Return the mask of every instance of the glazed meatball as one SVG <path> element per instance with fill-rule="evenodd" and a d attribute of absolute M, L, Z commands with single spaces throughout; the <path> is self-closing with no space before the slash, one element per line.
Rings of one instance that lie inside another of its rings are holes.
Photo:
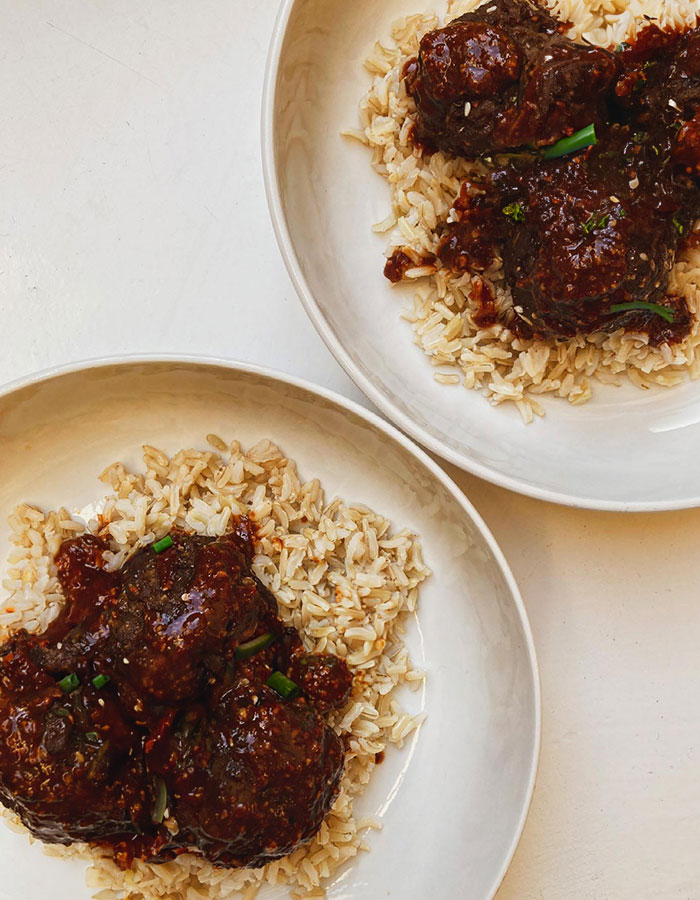
<path fill-rule="evenodd" d="M 173 535 L 174 545 L 158 555 L 149 549 L 136 554 L 123 569 L 121 594 L 108 621 L 113 664 L 121 683 L 126 682 L 160 702 L 173 702 L 194 695 L 206 674 L 203 661 L 211 654 L 222 653 L 227 642 L 240 641 L 252 636 L 261 618 L 272 617 L 276 612 L 274 601 L 249 571 L 248 562 L 235 535 L 214 539 L 177 533 Z"/>
<path fill-rule="evenodd" d="M 406 86 L 417 106 L 414 139 L 428 150 L 439 150 L 470 157 L 524 145 L 545 146 L 585 126 L 604 121 L 605 102 L 619 70 L 619 61 L 611 51 L 572 42 L 562 32 L 567 29 L 544 9 L 526 0 L 495 0 L 422 37 L 419 55 L 405 67 Z"/>
<path fill-rule="evenodd" d="M 162 777 L 169 797 L 174 797 L 174 813 L 180 830 L 176 840 L 198 847 L 216 865 L 257 867 L 291 852 L 314 836 L 334 799 L 343 769 L 343 744 L 305 697 L 286 701 L 264 684 L 254 685 L 242 677 L 221 692 L 208 711 L 193 708 L 175 728 L 165 728 L 162 739 L 150 743 L 147 757 L 150 770 Z"/>
<path fill-rule="evenodd" d="M 33 661 L 32 654 L 36 638 L 21 632 L 0 649 L 0 742 L 4 750 L 0 755 L 0 796 L 4 804 L 17 812 L 33 833 L 46 842 L 98 841 L 108 836 L 137 834 L 148 827 L 152 801 L 145 778 L 141 757 L 132 753 L 136 735 L 124 718 L 115 699 L 108 693 L 98 692 L 91 683 L 80 684 L 70 692 Z"/>

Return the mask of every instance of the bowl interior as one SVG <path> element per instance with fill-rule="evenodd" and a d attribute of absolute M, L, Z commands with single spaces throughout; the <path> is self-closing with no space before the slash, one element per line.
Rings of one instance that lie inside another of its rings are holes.
<path fill-rule="evenodd" d="M 411 303 L 411 288 L 392 288 L 382 275 L 385 236 L 373 234 L 370 227 L 389 212 L 389 192 L 384 180 L 370 169 L 370 150 L 340 134 L 342 128 L 357 127 L 357 103 L 371 82 L 362 64 L 375 42 L 389 37 L 391 22 L 402 15 L 435 10 L 410 0 L 389 0 L 379 5 L 368 0 L 298 0 L 287 5 L 288 19 L 282 18 L 269 73 L 266 142 L 268 186 L 273 216 L 290 271 L 319 331 L 361 389 L 404 430 L 454 463 L 507 487 L 555 501 L 602 508 L 668 508 L 700 504 L 700 470 L 688 464 L 700 450 L 700 390 L 693 384 L 642 391 L 627 384 L 618 387 L 595 384 L 594 398 L 583 407 L 572 407 L 565 401 L 543 397 L 547 417 L 526 428 L 513 407 L 492 407 L 479 393 L 436 383 L 427 357 L 412 341 L 411 327 L 398 314 Z"/>
<path fill-rule="evenodd" d="M 5 560 L 8 549 L 7 515 L 16 503 L 26 501 L 45 507 L 61 504 L 76 512 L 103 495 L 96 475 L 115 458 L 136 465 L 145 441 L 172 451 L 181 446 L 205 447 L 204 435 L 212 431 L 248 445 L 265 436 L 275 440 L 298 464 L 302 477 L 320 477 L 328 499 L 338 495 L 370 505 L 421 536 L 425 559 L 434 572 L 422 591 L 420 610 L 407 635 L 412 655 L 429 673 L 424 693 L 406 692 L 405 705 L 412 710 L 424 708 L 429 718 L 407 748 L 387 753 L 360 805 L 362 812 L 382 815 L 384 828 L 367 836 L 372 852 L 362 855 L 335 881 L 329 895 L 336 898 L 399 896 L 421 898 L 434 889 L 436 874 L 444 897 L 462 900 L 466 883 L 472 900 L 490 899 L 513 853 L 530 800 L 539 741 L 538 687 L 531 641 L 519 596 L 491 538 L 466 505 L 412 450 L 409 443 L 355 412 L 306 389 L 257 372 L 188 363 L 142 362 L 91 368 L 55 376 L 0 397 L 0 512 L 0 557 Z M 86 896 L 74 864 L 45 858 L 37 845 L 0 827 L 0 845 L 14 860 L 3 879 L 3 898 Z M 272 889 L 265 896 L 286 896 L 285 891 Z"/>

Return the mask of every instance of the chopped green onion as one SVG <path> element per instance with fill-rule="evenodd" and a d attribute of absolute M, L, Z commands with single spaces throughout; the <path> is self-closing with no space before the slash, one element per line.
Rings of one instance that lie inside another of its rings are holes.
<path fill-rule="evenodd" d="M 92 679 L 92 683 L 96 689 L 100 690 L 102 688 L 110 681 L 110 676 L 102 674 L 99 674 Z"/>
<path fill-rule="evenodd" d="M 66 676 L 58 682 L 58 686 L 66 693 L 69 694 L 79 686 L 80 682 L 77 674 L 73 673 Z"/>
<path fill-rule="evenodd" d="M 543 154 L 543 159 L 548 160 L 572 153 L 585 148 L 597 144 L 594 122 L 568 137 L 561 139 L 546 149 Z"/>
<path fill-rule="evenodd" d="M 170 535 L 166 535 L 166 536 L 157 542 L 152 545 L 155 553 L 160 553 L 169 548 L 173 546 L 173 540 Z"/>
<path fill-rule="evenodd" d="M 642 301 L 634 301 L 611 305 L 610 310 L 611 313 L 622 312 L 633 310 L 647 310 L 656 313 L 670 323 L 674 323 L 675 317 L 673 311 L 664 306 L 658 304 Z"/>
<path fill-rule="evenodd" d="M 515 202 L 505 206 L 502 210 L 503 214 L 511 218 L 516 222 L 524 221 L 525 215 L 519 202 Z"/>
<path fill-rule="evenodd" d="M 238 660 L 244 660 L 250 658 L 273 642 L 276 639 L 272 633 L 267 632 L 251 640 L 241 644 L 236 648 L 234 656 Z"/>
<path fill-rule="evenodd" d="M 642 143 L 646 141 L 649 136 L 647 132 L 640 131 L 633 134 L 633 140 L 638 143 Z"/>
<path fill-rule="evenodd" d="M 680 235 L 684 235 L 685 228 L 678 220 L 676 217 L 673 217 L 672 222 L 674 226 Z"/>
<path fill-rule="evenodd" d="M 298 685 L 282 673 L 278 671 L 274 671 L 267 680 L 266 684 L 285 699 L 292 699 L 300 694 L 300 689 Z"/>
<path fill-rule="evenodd" d="M 583 224 L 582 228 L 585 234 L 588 234 L 599 229 L 605 228 L 611 217 L 609 213 L 596 217 L 595 213 L 590 216 L 586 223 Z"/>
<path fill-rule="evenodd" d="M 630 48 L 630 44 L 628 42 L 624 41 L 620 43 L 615 47 L 615 52 L 622 52 L 622 51 Z"/>
<path fill-rule="evenodd" d="M 676 135 L 681 128 L 683 124 L 681 121 L 675 120 L 675 121 L 671 123 L 670 127 L 673 131 Z"/>
<path fill-rule="evenodd" d="M 54 710 L 53 709 L 54 714 L 58 717 L 66 717 L 70 715 L 70 710 L 64 707 L 60 707 Z"/>
<path fill-rule="evenodd" d="M 88 740 L 93 741 L 97 741 L 99 740 L 99 736 L 96 732 L 92 731 L 85 733 L 85 736 Z"/>
<path fill-rule="evenodd" d="M 155 801 L 152 816 L 152 823 L 156 825 L 162 824 L 167 806 L 167 790 L 164 781 L 160 778 L 156 780 Z"/>

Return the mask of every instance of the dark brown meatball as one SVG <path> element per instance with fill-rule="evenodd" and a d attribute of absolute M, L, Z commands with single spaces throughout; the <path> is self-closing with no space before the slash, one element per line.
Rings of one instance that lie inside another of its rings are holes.
<path fill-rule="evenodd" d="M 186 846 L 194 844 L 216 865 L 257 867 L 289 853 L 312 838 L 332 804 L 343 769 L 343 744 L 305 697 L 283 701 L 271 688 L 242 679 L 221 692 L 208 713 L 198 708 L 188 712 L 175 730 L 167 729 L 161 738 L 148 745 L 148 768 L 164 779 L 180 830 L 176 839 Z"/>
<path fill-rule="evenodd" d="M 98 841 L 108 836 L 137 834 L 148 827 L 152 801 L 145 778 L 141 756 L 132 753 L 137 736 L 124 719 L 114 698 L 107 693 L 103 696 L 89 682 L 68 693 L 32 659 L 33 637 L 20 632 L 0 650 L 0 796 L 4 804 L 17 812 L 33 833 L 46 842 Z"/>
<path fill-rule="evenodd" d="M 474 156 L 524 145 L 545 146 L 587 125 L 604 121 L 605 101 L 620 67 L 618 59 L 607 50 L 573 42 L 561 33 L 567 29 L 542 8 L 526 0 L 495 0 L 422 37 L 418 58 L 407 65 L 405 75 L 407 88 L 417 104 L 415 139 L 429 150 L 439 149 L 459 155 Z"/>
<path fill-rule="evenodd" d="M 614 126 L 603 134 L 597 145 L 577 155 L 550 161 L 534 159 L 493 171 L 482 185 L 466 185 L 455 206 L 460 220 L 447 228 L 437 253 L 442 262 L 454 269 L 481 271 L 501 248 L 504 275 L 512 294 L 514 313 L 507 324 L 523 336 L 570 336 L 620 328 L 647 331 L 654 342 L 677 340 L 688 334 L 690 315 L 683 299 L 666 297 L 670 272 L 680 240 L 689 231 L 698 197 L 691 179 L 677 171 L 669 152 L 643 139 L 628 126 Z M 652 303 L 667 307 L 674 320 L 671 324 L 651 309 L 613 311 L 611 307 L 635 302 Z"/>
<path fill-rule="evenodd" d="M 252 637 L 259 621 L 276 615 L 275 602 L 250 573 L 248 561 L 235 535 L 216 539 L 174 533 L 174 545 L 158 555 L 151 550 L 137 554 L 125 566 L 122 576 L 122 592 L 108 621 L 113 666 L 120 679 L 161 702 L 171 703 L 195 695 L 205 674 L 203 663 L 208 654 L 223 652 L 225 643 Z"/>

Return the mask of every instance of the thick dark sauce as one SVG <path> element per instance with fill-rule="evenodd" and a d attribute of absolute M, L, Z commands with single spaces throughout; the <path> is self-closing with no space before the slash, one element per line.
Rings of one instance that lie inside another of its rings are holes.
<path fill-rule="evenodd" d="M 66 601 L 64 609 L 43 634 L 16 633 L 0 650 L 0 800 L 17 812 L 34 835 L 48 842 L 69 843 L 79 840 L 111 847 L 118 862 L 126 867 L 135 856 L 160 862 L 186 851 L 198 851 L 218 866 L 257 866 L 291 852 L 314 835 L 333 800 L 343 769 L 343 744 L 323 719 L 327 712 L 346 703 L 352 680 L 345 662 L 332 655 L 306 655 L 296 630 L 282 625 L 274 598 L 252 574 L 253 533 L 249 521 L 242 519 L 234 532 L 217 539 L 173 533 L 173 546 L 158 555 L 150 548 L 140 551 L 116 574 L 104 570 L 104 542 L 90 535 L 64 542 L 55 560 Z M 300 694 L 286 699 L 266 683 L 273 672 L 281 672 L 296 684 Z M 250 654 L 249 642 L 264 635 L 266 640 Z"/>

